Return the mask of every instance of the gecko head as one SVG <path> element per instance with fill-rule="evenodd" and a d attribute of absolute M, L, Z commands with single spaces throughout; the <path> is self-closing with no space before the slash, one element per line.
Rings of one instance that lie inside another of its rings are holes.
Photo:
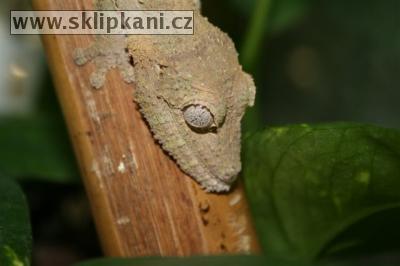
<path fill-rule="evenodd" d="M 251 77 L 244 73 L 240 69 L 233 73 L 231 77 L 222 81 L 213 80 L 213 83 L 203 82 L 199 85 L 192 82 L 191 88 L 186 90 L 189 94 L 187 95 L 189 100 L 180 108 L 182 123 L 186 125 L 183 136 L 190 144 L 192 156 L 197 160 L 197 167 L 191 168 L 187 168 L 187 172 L 199 180 L 205 189 L 211 191 L 227 191 L 236 179 L 241 169 L 240 150 L 241 152 L 241 121 L 247 107 L 253 105 L 255 91 L 255 87 Z M 177 111 L 176 113 L 176 120 L 180 119 Z M 221 83 L 218 86 L 213 88 L 217 83 Z"/>
<path fill-rule="evenodd" d="M 163 78 L 164 89 L 159 89 L 158 101 L 157 106 L 164 106 L 159 110 L 158 119 L 154 119 L 154 116 L 147 119 L 148 120 L 156 138 L 162 146 L 176 161 L 182 170 L 199 182 L 205 190 L 215 192 L 228 191 L 241 170 L 240 152 L 241 148 L 241 121 L 247 107 L 252 105 L 254 101 L 255 87 L 252 79 L 239 68 L 235 68 L 225 79 L 220 80 L 217 76 L 202 82 L 196 78 L 188 79 L 171 75 L 170 78 Z"/>
<path fill-rule="evenodd" d="M 225 79 L 219 79 L 218 75 L 206 81 L 198 83 L 199 79 L 189 79 L 172 74 L 168 75 L 168 70 L 164 70 L 163 78 L 157 80 L 157 84 L 161 84 L 153 93 L 149 93 L 155 86 L 145 87 L 145 83 L 136 92 L 136 99 L 155 137 L 167 153 L 173 157 L 182 170 L 196 180 L 208 192 L 224 192 L 229 190 L 241 170 L 240 152 L 241 148 L 241 121 L 247 107 L 253 105 L 255 94 L 255 88 L 252 78 L 239 68 L 235 68 Z"/>
<path fill-rule="evenodd" d="M 228 191 L 241 170 L 240 152 L 241 148 L 241 121 L 247 107 L 253 105 L 255 96 L 255 86 L 251 77 L 243 71 L 238 61 L 236 49 L 228 36 L 198 17 L 196 35 L 188 37 L 176 37 L 165 40 L 160 37 L 149 37 L 146 47 L 151 47 L 151 51 L 159 52 L 147 52 L 145 58 L 136 65 L 138 82 L 135 97 L 154 135 L 165 151 L 171 155 L 183 171 L 195 179 L 206 190 L 212 192 L 221 192 Z"/>

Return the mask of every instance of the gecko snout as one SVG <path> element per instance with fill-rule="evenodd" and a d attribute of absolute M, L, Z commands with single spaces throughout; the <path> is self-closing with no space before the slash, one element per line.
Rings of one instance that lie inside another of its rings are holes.
<path fill-rule="evenodd" d="M 240 170 L 236 169 L 232 167 L 233 168 L 229 168 L 224 171 L 219 175 L 219 179 L 224 182 L 227 183 L 233 183 L 236 179 Z"/>

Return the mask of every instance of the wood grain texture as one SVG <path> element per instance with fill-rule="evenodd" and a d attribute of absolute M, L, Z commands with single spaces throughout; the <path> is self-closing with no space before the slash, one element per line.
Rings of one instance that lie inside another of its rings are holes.
<path fill-rule="evenodd" d="M 258 252 L 259 247 L 249 214 L 247 204 L 242 188 L 239 184 L 231 193 L 223 195 L 207 194 L 189 177 L 182 173 L 171 158 L 167 156 L 154 140 L 133 99 L 133 86 L 124 83 L 116 71 L 109 73 L 105 87 L 100 90 L 93 90 L 89 84 L 89 76 L 93 69 L 91 63 L 84 67 L 77 67 L 72 60 L 71 53 L 77 47 L 87 46 L 94 38 L 90 36 L 44 36 L 43 41 L 63 112 L 65 116 L 90 202 L 98 232 L 105 254 L 109 256 L 147 256 L 151 255 L 180 256 L 207 254 Z M 94 9 L 90 0 L 33 0 L 35 10 L 75 10 Z"/>

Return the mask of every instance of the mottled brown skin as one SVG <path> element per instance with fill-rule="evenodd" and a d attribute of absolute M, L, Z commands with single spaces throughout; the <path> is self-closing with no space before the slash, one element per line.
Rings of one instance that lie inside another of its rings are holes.
<path fill-rule="evenodd" d="M 94 46 L 83 50 L 78 50 L 75 56 L 78 64 L 83 64 L 94 58 L 98 71 L 91 77 L 91 82 L 94 87 L 102 87 L 105 74 L 109 68 L 117 66 L 121 69 L 124 80 L 136 82 L 135 98 L 155 137 L 166 151 L 174 158 L 182 170 L 194 178 L 206 190 L 212 192 L 228 191 L 241 169 L 240 154 L 240 144 L 241 120 L 247 107 L 253 105 L 255 94 L 255 88 L 252 78 L 242 71 L 234 45 L 229 37 L 202 17 L 197 7 L 195 14 L 195 36 L 158 36 L 100 37 Z M 199 4 L 191 0 L 159 0 L 138 2 L 125 0 L 119 3 L 119 9 L 195 9 Z M 193 105 L 204 107 L 212 115 L 213 123 L 211 127 L 199 130 L 189 126 L 183 115 L 185 109 Z M 129 65 L 130 58 L 133 58 L 134 66 Z M 124 51 L 124 47 L 128 47 L 129 55 Z"/>

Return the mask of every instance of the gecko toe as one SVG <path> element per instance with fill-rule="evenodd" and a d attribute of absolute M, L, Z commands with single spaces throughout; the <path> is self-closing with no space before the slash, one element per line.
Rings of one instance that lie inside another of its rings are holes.
<path fill-rule="evenodd" d="M 94 88 L 99 89 L 104 85 L 106 78 L 106 74 L 104 72 L 100 71 L 95 71 L 97 72 L 93 72 L 90 77 L 90 83 Z"/>
<path fill-rule="evenodd" d="M 92 44 L 91 46 L 84 48 L 78 48 L 74 50 L 73 54 L 73 58 L 76 64 L 81 66 L 92 60 L 98 56 L 99 55 L 99 51 L 96 44 Z"/>
<path fill-rule="evenodd" d="M 96 37 L 96 42 L 85 48 L 78 48 L 73 51 L 73 58 L 76 64 L 80 66 L 84 65 L 92 60 L 96 70 L 90 77 L 90 83 L 94 88 L 99 89 L 103 86 L 106 80 L 107 71 L 113 68 L 119 68 L 121 75 L 125 82 L 130 83 L 134 82 L 134 74 L 133 67 L 130 62 L 131 58 L 125 48 L 125 43 L 120 41 L 124 40 L 120 37 L 103 37 Z"/>
<path fill-rule="evenodd" d="M 131 83 L 135 81 L 133 68 L 129 65 L 128 65 L 124 68 L 120 69 L 121 76 L 126 83 Z"/>
<path fill-rule="evenodd" d="M 74 50 L 73 55 L 74 62 L 78 65 L 81 65 L 79 66 L 86 64 L 88 61 L 88 59 L 83 48 L 78 48 Z"/>

